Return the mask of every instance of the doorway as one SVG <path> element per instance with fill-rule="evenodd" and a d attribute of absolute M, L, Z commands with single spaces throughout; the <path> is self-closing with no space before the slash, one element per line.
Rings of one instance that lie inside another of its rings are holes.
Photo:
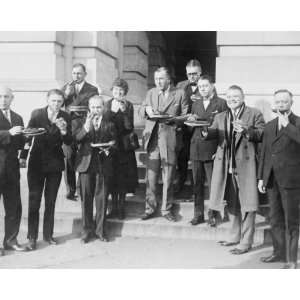
<path fill-rule="evenodd" d="M 154 85 L 153 78 L 153 71 L 160 66 L 167 66 L 171 71 L 175 84 L 180 81 L 186 80 L 186 70 L 185 68 L 188 61 L 192 59 L 196 59 L 200 61 L 202 68 L 202 73 L 211 75 L 213 79 L 215 79 L 216 69 L 217 45 L 217 31 L 162 31 L 160 32 L 148 32 L 149 38 L 150 53 L 149 58 L 149 77 L 148 86 L 151 87 Z"/>

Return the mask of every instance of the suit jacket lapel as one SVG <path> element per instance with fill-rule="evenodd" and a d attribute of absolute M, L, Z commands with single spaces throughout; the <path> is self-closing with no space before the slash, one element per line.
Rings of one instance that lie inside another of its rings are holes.
<path fill-rule="evenodd" d="M 153 108 L 154 110 L 158 111 L 159 109 L 159 92 L 157 88 L 154 90 L 154 94 L 152 99 L 153 103 L 152 102 Z"/>
<path fill-rule="evenodd" d="M 81 89 L 78 94 L 79 95 L 81 95 L 85 93 L 85 89 L 87 88 L 87 84 L 85 81 Z"/>
<path fill-rule="evenodd" d="M 166 98 L 163 106 L 163 112 L 167 112 L 166 111 L 173 101 L 174 99 L 176 89 L 172 87 L 170 87 L 169 92 L 167 100 Z"/>
<path fill-rule="evenodd" d="M 42 121 L 44 124 L 44 121 L 46 126 L 47 124 L 48 128 L 51 124 L 51 123 L 48 117 L 48 112 L 47 110 L 48 106 L 44 108 L 42 112 L 42 116 L 40 117 L 42 117 Z"/>
<path fill-rule="evenodd" d="M 61 118 L 62 116 L 62 111 L 60 109 L 57 115 L 57 118 Z"/>
<path fill-rule="evenodd" d="M 11 124 L 4 115 L 1 109 L 0 112 L 0 122 L 6 124 L 6 128 L 11 128 Z M 12 110 L 11 112 L 11 119 L 12 117 Z"/>
<path fill-rule="evenodd" d="M 195 103 L 196 109 L 195 113 L 198 115 L 203 115 L 205 113 L 205 109 L 203 103 L 203 101 L 199 99 L 198 101 L 197 99 Z"/>
<path fill-rule="evenodd" d="M 15 113 L 11 110 L 10 112 L 11 114 L 10 113 L 11 121 L 11 126 L 17 126 L 20 124 L 17 124 L 17 117 Z"/>
<path fill-rule="evenodd" d="M 249 115 L 249 111 L 248 107 L 245 107 L 245 109 L 243 113 L 242 114 L 241 118 L 240 118 L 242 122 L 246 124 L 248 123 Z M 237 133 L 236 135 L 235 144 L 235 148 L 237 148 L 242 137 L 242 134 L 241 133 Z"/>
<path fill-rule="evenodd" d="M 274 143 L 279 139 L 281 138 L 283 134 L 283 130 L 278 131 L 278 117 L 273 120 L 274 121 L 272 125 L 273 125 L 272 128 L 272 143 Z M 295 121 L 294 116 L 292 112 L 289 117 L 289 119 L 290 123 L 294 124 L 295 123 L 294 119 Z M 276 134 L 277 132 L 277 136 Z"/>
<path fill-rule="evenodd" d="M 210 101 L 209 105 L 207 107 L 206 112 L 209 113 L 214 112 L 216 110 L 217 102 L 214 96 Z"/>

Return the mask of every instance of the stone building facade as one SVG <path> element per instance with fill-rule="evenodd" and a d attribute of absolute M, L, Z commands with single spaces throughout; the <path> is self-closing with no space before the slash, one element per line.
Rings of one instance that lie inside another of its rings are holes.
<path fill-rule="evenodd" d="M 100 86 L 105 96 L 109 99 L 111 84 L 115 77 L 120 76 L 128 81 L 130 89 L 128 99 L 133 102 L 136 109 L 143 100 L 148 88 L 153 86 L 153 72 L 156 67 L 165 65 L 170 67 L 175 81 L 184 79 L 184 65 L 190 58 L 198 58 L 203 65 L 206 72 L 212 74 L 216 81 L 217 92 L 223 95 L 229 85 L 238 84 L 245 90 L 247 104 L 261 108 L 267 120 L 272 118 L 270 101 L 275 90 L 281 88 L 288 88 L 295 94 L 294 111 L 300 115 L 300 85 L 297 81 L 300 77 L 300 32 L 220 32 L 152 32 L 136 31 L 132 32 L 122 31 L 51 31 L 35 32 L 0 32 L 0 83 L 10 86 L 15 93 L 14 109 L 23 115 L 26 122 L 33 109 L 45 105 L 45 92 L 52 88 L 60 87 L 66 82 L 71 80 L 71 71 L 73 63 L 82 62 L 87 66 L 87 81 Z M 143 122 L 136 114 L 135 119 L 136 126 L 142 126 Z"/>

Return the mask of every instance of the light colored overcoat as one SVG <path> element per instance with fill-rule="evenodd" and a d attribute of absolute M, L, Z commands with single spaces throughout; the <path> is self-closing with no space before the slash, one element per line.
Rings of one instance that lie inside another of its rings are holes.
<path fill-rule="evenodd" d="M 239 195 L 242 213 L 252 211 L 256 211 L 258 207 L 257 171 L 257 164 L 258 160 L 257 153 L 257 145 L 261 142 L 265 124 L 262 113 L 257 109 L 248 107 L 246 106 L 240 119 L 249 127 L 249 135 L 237 134 L 235 144 L 236 171 L 239 190 Z M 230 144 L 226 137 L 227 126 L 226 117 L 227 112 L 225 111 L 216 116 L 212 125 L 209 129 L 208 138 L 218 137 L 218 145 L 215 157 L 211 185 L 211 189 L 209 205 L 211 209 L 223 212 L 224 208 L 224 197 L 229 165 L 229 156 L 227 150 Z"/>

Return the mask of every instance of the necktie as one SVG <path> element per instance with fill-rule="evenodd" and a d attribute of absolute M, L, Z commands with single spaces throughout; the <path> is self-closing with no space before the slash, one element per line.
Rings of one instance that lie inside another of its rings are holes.
<path fill-rule="evenodd" d="M 75 86 L 75 91 L 76 95 L 78 95 L 80 91 L 79 85 L 77 83 Z"/>
<path fill-rule="evenodd" d="M 52 112 L 50 116 L 49 117 L 50 122 L 53 123 L 55 122 L 56 118 L 56 113 Z"/>
<path fill-rule="evenodd" d="M 281 122 L 278 120 L 278 132 L 281 130 L 282 126 Z"/>
<path fill-rule="evenodd" d="M 159 108 L 159 111 L 162 111 L 164 106 L 165 96 L 165 95 L 163 90 L 159 95 L 159 100 L 158 98 L 159 102 L 159 106 L 158 104 Z"/>
<path fill-rule="evenodd" d="M 3 110 L 3 113 L 5 117 L 9 122 L 10 123 L 11 123 L 10 120 L 8 110 Z"/>
<path fill-rule="evenodd" d="M 100 126 L 99 121 L 99 117 L 95 117 L 93 120 L 94 129 L 97 131 L 98 130 Z"/>

